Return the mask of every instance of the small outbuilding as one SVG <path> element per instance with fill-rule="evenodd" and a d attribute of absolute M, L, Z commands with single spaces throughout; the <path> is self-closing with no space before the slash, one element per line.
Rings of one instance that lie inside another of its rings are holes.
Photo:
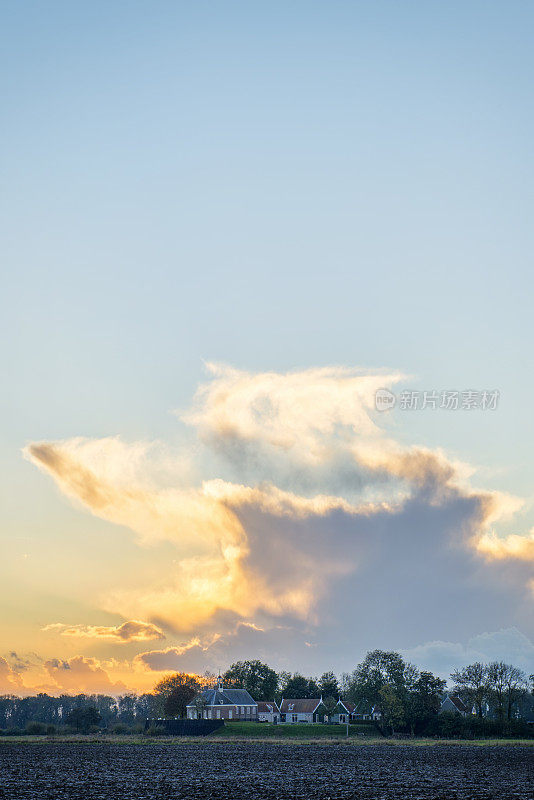
<path fill-rule="evenodd" d="M 280 709 L 275 701 L 257 701 L 257 712 L 258 722 L 280 723 Z"/>
<path fill-rule="evenodd" d="M 340 699 L 337 704 L 333 712 L 329 717 L 330 721 L 335 724 L 345 724 L 353 721 L 356 705 L 348 701 L 344 701 Z"/>
<path fill-rule="evenodd" d="M 458 696 L 454 695 L 446 695 L 443 700 L 438 713 L 452 713 L 459 714 L 464 717 L 468 716 L 470 714 L 470 710 Z"/>
<path fill-rule="evenodd" d="M 363 698 L 356 705 L 351 716 L 355 720 L 362 720 L 375 721 L 380 720 L 382 716 L 380 706 L 377 704 L 374 705 Z"/>

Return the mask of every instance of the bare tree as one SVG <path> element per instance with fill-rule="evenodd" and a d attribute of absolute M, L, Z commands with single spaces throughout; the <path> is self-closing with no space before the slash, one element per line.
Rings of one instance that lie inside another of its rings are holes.
<path fill-rule="evenodd" d="M 504 719 L 506 710 L 506 719 L 511 720 L 513 707 L 520 697 L 527 689 L 528 685 L 525 673 L 520 669 L 512 665 L 502 662 L 493 662 L 488 665 L 488 686 L 497 703 L 498 714 L 500 719 Z"/>
<path fill-rule="evenodd" d="M 506 690 L 506 685 L 507 665 L 503 662 L 491 662 L 487 668 L 487 678 L 488 694 L 495 700 L 497 708 L 497 714 L 500 720 L 504 720 L 504 709 Z"/>
<path fill-rule="evenodd" d="M 514 706 L 527 689 L 527 681 L 526 674 L 520 669 L 512 665 L 506 665 L 505 680 L 507 719 L 510 720 L 512 716 L 512 711 Z"/>
<path fill-rule="evenodd" d="M 485 664 L 476 661 L 476 663 L 454 671 L 451 676 L 455 684 L 455 689 L 461 694 L 467 697 L 468 701 L 475 706 L 477 716 L 481 718 L 483 715 L 483 703 L 488 693 L 487 676 L 487 668 Z"/>

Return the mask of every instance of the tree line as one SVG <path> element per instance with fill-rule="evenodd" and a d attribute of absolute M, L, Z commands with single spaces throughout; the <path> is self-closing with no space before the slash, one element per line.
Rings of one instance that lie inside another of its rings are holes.
<path fill-rule="evenodd" d="M 145 719 L 157 712 L 159 699 L 152 693 L 139 694 L 130 693 L 115 697 L 99 694 L 87 694 L 52 696 L 45 693 L 40 693 L 35 696 L 23 697 L 8 695 L 0 696 L 0 730 L 5 733 L 14 734 L 25 732 L 51 734 L 59 731 L 63 732 L 82 733 L 103 728 L 119 734 L 143 729 Z"/>
<path fill-rule="evenodd" d="M 509 726 L 518 718 L 534 711 L 534 674 L 529 678 L 518 668 L 503 662 L 475 663 L 451 672 L 452 692 L 462 700 L 469 710 L 475 709 L 475 716 L 461 722 L 439 713 L 446 688 L 446 680 L 405 661 L 400 654 L 392 651 L 372 650 L 353 671 L 338 678 L 332 670 L 318 677 L 307 677 L 298 672 L 278 672 L 259 660 L 237 661 L 222 676 L 225 687 L 245 688 L 256 701 L 279 701 L 283 698 L 322 698 L 327 712 L 332 715 L 339 699 L 353 702 L 362 715 L 369 715 L 373 707 L 381 712 L 376 726 L 386 735 L 402 732 L 416 735 L 426 733 L 439 736 L 444 728 L 454 735 L 461 735 L 463 729 L 483 728 L 487 734 L 494 723 L 502 733 L 505 722 Z M 104 695 L 63 695 L 56 697 L 41 693 L 33 697 L 20 698 L 12 695 L 0 697 L 0 730 L 6 732 L 31 730 L 42 733 L 52 733 L 56 730 L 79 732 L 102 729 L 117 733 L 124 733 L 142 729 L 146 718 L 186 716 L 186 707 L 205 687 L 214 685 L 217 677 L 207 672 L 203 676 L 179 672 L 161 679 L 150 693 L 139 694 L 130 693 L 115 697 Z"/>

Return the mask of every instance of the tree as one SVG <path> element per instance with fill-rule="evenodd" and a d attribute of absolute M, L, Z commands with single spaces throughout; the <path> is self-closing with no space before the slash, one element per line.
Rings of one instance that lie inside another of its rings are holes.
<path fill-rule="evenodd" d="M 187 713 L 186 709 L 188 705 L 195 696 L 197 691 L 188 685 L 176 686 L 165 699 L 163 708 L 165 716 L 178 717 L 185 717 Z"/>
<path fill-rule="evenodd" d="M 316 682 L 313 678 L 307 678 L 296 672 L 293 676 L 288 677 L 287 681 L 282 688 L 283 697 L 295 699 L 316 698 L 320 698 L 320 690 Z"/>
<path fill-rule="evenodd" d="M 129 693 L 118 697 L 117 702 L 117 716 L 120 720 L 120 721 L 131 725 L 135 720 L 135 712 L 137 697 L 134 693 Z"/>
<path fill-rule="evenodd" d="M 498 717 L 501 722 L 504 718 L 504 711 L 506 688 L 506 675 L 507 665 L 503 662 L 492 662 L 487 667 L 486 673 L 487 679 L 487 688 L 489 697 L 495 702 Z"/>
<path fill-rule="evenodd" d="M 266 701 L 273 700 L 278 686 L 278 675 L 273 669 L 258 660 L 236 661 L 224 674 L 223 679 L 224 683 L 230 684 L 235 687 L 245 689 L 255 700 Z"/>
<path fill-rule="evenodd" d="M 134 713 L 135 719 L 146 719 L 152 717 L 156 714 L 156 705 L 157 701 L 155 695 L 150 693 L 144 693 L 136 698 Z"/>
<path fill-rule="evenodd" d="M 334 698 L 337 702 L 340 692 L 338 681 L 334 673 L 330 671 L 324 673 L 319 680 L 318 685 L 322 696 L 325 701 L 329 698 Z"/>
<path fill-rule="evenodd" d="M 410 663 L 406 663 L 403 672 L 403 682 L 404 686 L 407 690 L 411 690 L 416 684 L 419 679 L 421 674 L 416 666 Z"/>
<path fill-rule="evenodd" d="M 328 695 L 327 697 L 323 699 L 323 704 L 326 708 L 327 716 L 330 717 L 335 713 L 338 704 L 338 700 L 332 695 Z"/>
<path fill-rule="evenodd" d="M 426 671 L 422 671 L 416 678 L 407 685 L 407 691 L 405 703 L 405 717 L 413 735 L 417 728 L 425 727 L 438 713 L 441 705 L 441 697 L 446 685 L 446 681 Z"/>
<path fill-rule="evenodd" d="M 158 682 L 154 689 L 154 694 L 156 695 L 157 705 L 166 716 L 185 716 L 187 704 L 192 700 L 202 687 L 202 681 L 199 676 L 181 672 L 167 677 Z"/>
<path fill-rule="evenodd" d="M 69 713 L 65 722 L 78 730 L 87 731 L 92 727 L 98 725 L 102 719 L 100 714 L 94 706 L 87 706 L 85 707 L 76 707 Z"/>
<path fill-rule="evenodd" d="M 451 673 L 451 677 L 455 684 L 455 689 L 463 698 L 467 699 L 468 703 L 475 707 L 478 718 L 483 718 L 483 703 L 487 696 L 488 692 L 488 671 L 485 664 L 478 662 L 460 669 L 458 669 Z"/>
<path fill-rule="evenodd" d="M 508 721 L 512 718 L 512 712 L 513 708 L 525 690 L 527 684 L 525 673 L 518 668 L 501 661 L 502 662 L 493 662 L 487 666 L 487 678 L 488 688 L 492 696 L 496 702 L 498 718 L 502 721 L 506 715 Z"/>
<path fill-rule="evenodd" d="M 373 704 L 380 701 L 380 692 L 383 687 L 389 686 L 396 692 L 398 697 L 402 699 L 406 686 L 405 673 L 407 666 L 400 654 L 390 651 L 373 650 L 367 653 L 366 657 L 357 667 L 351 675 L 345 677 L 345 685 L 348 698 L 354 702 L 365 700 Z"/>
<path fill-rule="evenodd" d="M 385 726 L 390 728 L 392 734 L 395 734 L 395 728 L 402 726 L 405 722 L 405 718 L 403 704 L 394 688 L 390 685 L 385 684 L 379 691 L 379 699 L 382 718 L 382 722 Z"/>
<path fill-rule="evenodd" d="M 527 688 L 527 681 L 526 674 L 520 669 L 509 664 L 506 676 L 507 704 L 507 718 L 509 721 L 512 717 L 512 710 L 514 706 L 524 694 Z"/>

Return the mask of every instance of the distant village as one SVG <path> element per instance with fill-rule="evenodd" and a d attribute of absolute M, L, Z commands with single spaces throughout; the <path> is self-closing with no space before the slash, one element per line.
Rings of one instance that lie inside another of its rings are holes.
<path fill-rule="evenodd" d="M 390 651 L 375 650 L 369 652 L 353 671 L 338 678 L 333 672 L 325 672 L 318 678 L 306 677 L 299 673 L 278 672 L 259 660 L 237 661 L 218 677 L 211 674 L 169 673 L 156 684 L 153 691 L 140 694 L 131 692 L 116 696 L 97 694 L 63 694 L 59 697 L 41 693 L 35 696 L 19 697 L 12 695 L 0 696 L 0 736 L 18 733 L 91 732 L 132 733 L 144 731 L 150 735 L 161 735 L 178 730 L 181 722 L 192 728 L 213 729 L 223 724 L 235 731 L 240 723 L 258 723 L 271 726 L 345 725 L 352 735 L 416 736 L 471 738 L 485 736 L 534 736 L 534 677 L 506 662 L 474 663 L 450 673 L 452 688 L 448 688 L 446 680 L 406 662 L 400 654 Z M 254 727 L 241 726 L 244 735 Z"/>
<path fill-rule="evenodd" d="M 356 703 L 338 698 L 334 707 L 329 709 L 322 698 L 283 698 L 279 704 L 273 699 L 269 701 L 257 701 L 244 689 L 225 687 L 223 680 L 219 678 L 216 687 L 202 690 L 186 707 L 188 719 L 251 721 L 278 724 L 284 723 L 297 724 L 327 723 L 332 724 L 348 724 L 358 721 L 381 721 L 383 716 L 380 704 L 373 704 L 364 699 Z M 438 714 L 454 714 L 465 718 L 478 715 L 474 705 L 464 702 L 458 695 L 445 693 L 441 699 L 436 710 Z M 496 718 L 496 711 L 487 702 L 483 708 L 483 718 Z M 534 724 L 534 702 L 525 716 L 528 723 Z M 520 719 L 522 715 L 519 708 L 514 711 L 513 719 Z"/>
<path fill-rule="evenodd" d="M 225 688 L 223 679 L 219 679 L 216 687 L 200 692 L 187 707 L 187 719 L 194 719 L 252 721 L 274 723 L 339 723 L 343 724 L 358 720 L 377 720 L 381 718 L 380 708 L 361 701 L 358 705 L 338 699 L 334 709 L 330 713 L 322 698 L 282 698 L 280 705 L 274 699 L 269 701 L 255 701 L 246 689 Z"/>
<path fill-rule="evenodd" d="M 334 672 L 326 672 L 319 679 L 307 678 L 298 673 L 278 673 L 259 661 L 236 662 L 223 675 L 203 686 L 189 687 L 191 695 L 185 706 L 175 702 L 185 696 L 179 673 L 160 687 L 168 692 L 164 707 L 166 713 L 194 720 L 251 721 L 274 724 L 296 724 L 373 725 L 385 735 L 401 732 L 413 735 L 432 735 L 482 732 L 489 733 L 522 728 L 534 731 L 534 675 L 527 676 L 522 670 L 506 662 L 475 663 L 451 672 L 453 688 L 449 690 L 444 679 L 408 663 L 396 652 L 376 650 L 369 652 L 352 673 L 344 674 L 339 682 Z"/>

